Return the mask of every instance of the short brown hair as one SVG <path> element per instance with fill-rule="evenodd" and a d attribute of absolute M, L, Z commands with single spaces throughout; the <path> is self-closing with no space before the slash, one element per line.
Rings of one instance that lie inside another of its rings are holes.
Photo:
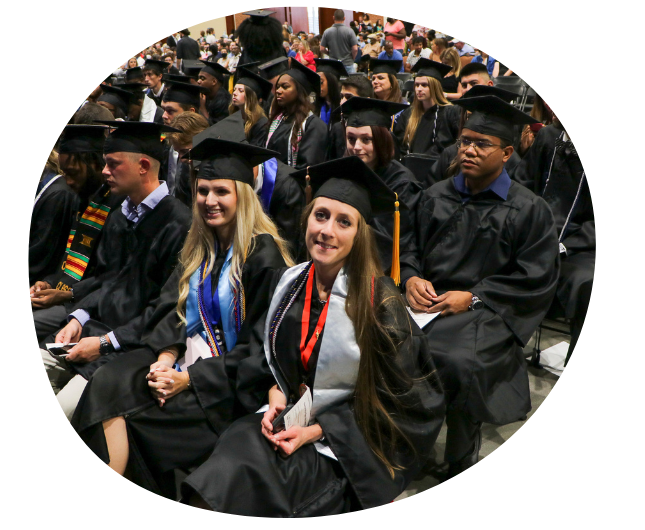
<path fill-rule="evenodd" d="M 174 118 L 170 125 L 180 130 L 180 132 L 175 132 L 168 134 L 168 138 L 176 142 L 181 145 L 186 145 L 191 144 L 194 136 L 206 129 L 209 125 L 207 120 L 201 115 L 191 111 L 186 111 Z"/>

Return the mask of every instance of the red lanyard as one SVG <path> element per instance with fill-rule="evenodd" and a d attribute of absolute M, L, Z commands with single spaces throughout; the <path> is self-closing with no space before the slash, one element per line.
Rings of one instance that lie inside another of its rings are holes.
<path fill-rule="evenodd" d="M 305 303 L 302 315 L 301 342 L 300 344 L 301 360 L 305 369 L 308 369 L 308 362 L 314 347 L 325 324 L 326 320 L 329 303 L 329 297 L 322 311 L 313 334 L 305 348 L 305 343 L 309 327 L 311 302 L 314 277 L 314 265 L 312 264 L 307 281 Z"/>

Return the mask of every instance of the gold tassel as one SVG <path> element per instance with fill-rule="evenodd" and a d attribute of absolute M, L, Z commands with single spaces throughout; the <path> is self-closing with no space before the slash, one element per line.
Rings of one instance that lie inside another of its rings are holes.
<path fill-rule="evenodd" d="M 229 85 L 228 89 L 229 93 L 233 94 L 235 84 L 234 83 L 234 78 L 235 74 L 233 72 L 229 77 Z"/>
<path fill-rule="evenodd" d="M 310 177 L 308 173 L 309 165 L 307 168 L 307 173 L 305 179 L 306 183 L 305 190 L 306 204 L 308 205 L 312 200 L 312 189 L 310 183 Z"/>
<path fill-rule="evenodd" d="M 400 248 L 399 244 L 400 232 L 400 217 L 398 196 L 395 192 L 396 197 L 395 206 L 394 218 L 393 241 L 391 273 L 391 277 L 396 285 L 400 286 Z"/>

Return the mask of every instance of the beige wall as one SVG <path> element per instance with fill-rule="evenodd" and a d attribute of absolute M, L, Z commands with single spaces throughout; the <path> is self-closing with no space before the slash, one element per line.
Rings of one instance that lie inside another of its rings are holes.
<path fill-rule="evenodd" d="M 206 31 L 208 27 L 213 27 L 215 36 L 219 39 L 222 35 L 226 33 L 226 21 L 225 17 L 216 19 L 210 20 L 194 26 L 188 28 L 191 33 L 190 37 L 196 40 L 200 37 L 200 31 Z"/>

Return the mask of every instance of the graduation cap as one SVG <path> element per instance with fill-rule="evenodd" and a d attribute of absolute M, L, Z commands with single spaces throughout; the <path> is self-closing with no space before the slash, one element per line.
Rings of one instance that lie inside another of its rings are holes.
<path fill-rule="evenodd" d="M 130 83 L 140 79 L 144 79 L 143 71 L 141 67 L 137 66 L 126 70 L 125 73 L 125 77 L 126 83 Z"/>
<path fill-rule="evenodd" d="M 261 74 L 268 80 L 272 79 L 289 70 L 288 56 L 284 56 L 269 61 L 257 66 Z"/>
<path fill-rule="evenodd" d="M 290 68 L 286 73 L 305 88 L 307 93 L 315 92 L 316 94 L 320 94 L 321 80 L 319 75 L 296 60 L 292 60 L 291 63 Z"/>
<path fill-rule="evenodd" d="M 259 65 L 262 64 L 258 61 L 253 61 L 255 62 L 250 62 L 243 64 L 238 64 L 238 68 L 243 67 L 247 69 L 249 71 L 258 74 L 259 72 Z"/>
<path fill-rule="evenodd" d="M 342 202 L 355 208 L 368 223 L 375 216 L 390 213 L 394 214 L 394 228 L 391 276 L 398 286 L 400 282 L 399 247 L 400 225 L 398 195 L 387 186 L 377 174 L 373 171 L 358 156 L 350 156 L 307 167 L 308 180 L 313 192 L 313 198 L 324 197 Z"/>
<path fill-rule="evenodd" d="M 392 116 L 409 107 L 407 104 L 385 101 L 371 98 L 365 98 L 356 96 L 349 99 L 334 111 L 334 113 L 341 113 L 345 121 L 345 125 L 350 127 L 379 126 L 390 128 L 392 123 Z"/>
<path fill-rule="evenodd" d="M 249 11 L 242 14 L 247 15 L 251 18 L 250 19 L 251 23 L 260 25 L 264 25 L 268 24 L 268 17 L 276 12 L 274 11 L 264 10 L 260 9 L 262 10 L 257 10 Z"/>
<path fill-rule="evenodd" d="M 225 139 L 238 143 L 247 141 L 244 128 L 245 122 L 241 112 L 236 112 L 204 130 L 193 137 L 193 146 L 195 147 L 206 138 Z"/>
<path fill-rule="evenodd" d="M 64 130 L 62 138 L 59 145 L 59 153 L 64 154 L 88 152 L 103 152 L 104 143 L 105 143 L 107 127 L 102 125 L 82 125 L 67 125 Z"/>
<path fill-rule="evenodd" d="M 152 70 L 159 75 L 164 73 L 171 64 L 161 60 L 146 59 L 142 70 Z"/>
<path fill-rule="evenodd" d="M 464 97 L 454 103 L 472 112 L 463 128 L 482 134 L 493 136 L 507 141 L 512 142 L 514 137 L 514 125 L 520 125 L 538 123 L 537 120 L 496 96 Z"/>
<path fill-rule="evenodd" d="M 231 75 L 229 71 L 218 63 L 208 61 L 200 60 L 200 72 L 204 72 L 211 75 L 216 78 L 222 83 L 225 76 Z"/>
<path fill-rule="evenodd" d="M 105 141 L 103 152 L 105 154 L 120 152 L 141 153 L 149 156 L 160 162 L 163 158 L 164 152 L 161 136 L 161 132 L 181 132 L 177 129 L 172 127 L 151 122 L 125 121 L 107 121 L 99 120 L 98 123 L 105 124 L 114 129 Z"/>
<path fill-rule="evenodd" d="M 190 79 L 196 79 L 196 77 L 184 75 L 168 74 L 164 73 L 162 77 L 163 82 L 166 83 L 178 82 L 183 83 L 190 83 Z"/>
<path fill-rule="evenodd" d="M 206 91 L 201 86 L 192 84 L 188 82 L 168 81 L 167 84 L 167 88 L 163 96 L 162 102 L 175 102 L 189 105 L 198 110 L 200 103 L 200 94 Z"/>
<path fill-rule="evenodd" d="M 277 152 L 245 143 L 240 143 L 208 137 L 191 149 L 185 158 L 200 161 L 198 178 L 211 180 L 224 179 L 239 181 L 247 184 L 252 187 L 254 186 L 253 168 L 258 165 L 272 158 L 280 156 Z"/>
<path fill-rule="evenodd" d="M 419 58 L 415 65 L 411 69 L 412 72 L 416 72 L 417 76 L 431 77 L 440 81 L 452 70 L 451 66 L 425 58 Z"/>
<path fill-rule="evenodd" d="M 513 100 L 519 98 L 518 94 L 498 87 L 486 85 L 475 85 L 462 95 L 462 98 L 466 98 L 486 96 L 496 96 L 509 103 Z"/>
<path fill-rule="evenodd" d="M 117 87 L 104 84 L 101 84 L 101 88 L 103 92 L 96 101 L 103 101 L 112 105 L 122 110 L 123 114 L 127 114 L 129 105 L 133 95 L 127 91 Z"/>
<path fill-rule="evenodd" d="M 330 74 L 335 76 L 339 81 L 341 77 L 347 77 L 348 75 L 346 69 L 341 61 L 329 59 L 323 59 L 315 58 L 316 70 L 318 72 L 322 72 L 326 74 Z"/>
<path fill-rule="evenodd" d="M 239 76 L 236 84 L 242 84 L 254 91 L 258 98 L 263 100 L 267 100 L 273 87 L 273 84 L 260 76 L 247 69 L 245 65 L 236 69 Z"/>
<path fill-rule="evenodd" d="M 370 61 L 370 68 L 373 74 L 386 73 L 395 76 L 400 72 L 402 64 L 402 60 L 398 59 L 396 60 L 380 59 L 376 59 L 372 58 Z"/>
<path fill-rule="evenodd" d="M 143 91 L 149 87 L 143 83 L 136 83 L 124 83 L 117 85 L 117 87 L 130 93 L 134 98 L 139 99 L 144 99 L 145 95 Z"/>

